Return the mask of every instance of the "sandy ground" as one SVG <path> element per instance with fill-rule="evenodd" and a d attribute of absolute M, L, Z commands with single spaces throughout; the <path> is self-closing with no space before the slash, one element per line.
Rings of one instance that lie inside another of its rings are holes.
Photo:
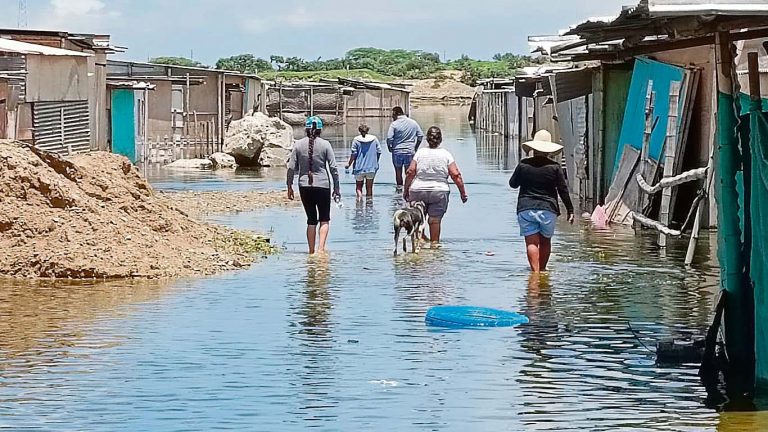
<path fill-rule="evenodd" d="M 412 90 L 411 99 L 416 102 L 462 104 L 468 104 L 472 99 L 476 91 L 474 88 L 462 83 L 453 77 L 448 75 L 443 79 L 406 80 L 408 81 L 401 81 L 412 86 Z"/>
<path fill-rule="evenodd" d="M 203 223 L 191 217 L 182 209 L 201 205 L 204 210 L 233 210 L 246 207 L 229 199 L 215 199 L 216 205 L 202 206 L 202 199 L 170 201 L 165 195 L 159 196 L 126 158 L 110 153 L 96 152 L 65 159 L 32 148 L 23 144 L 0 140 L 0 251 L 0 276 L 86 279 L 95 278 L 164 278 L 213 274 L 246 266 L 262 256 L 275 251 L 266 238 L 255 234 Z M 268 198 L 252 199 L 260 205 L 269 205 L 278 196 L 266 194 Z"/>
<path fill-rule="evenodd" d="M 231 191 L 223 192 L 159 192 L 157 196 L 167 201 L 171 205 L 181 210 L 190 216 L 198 219 L 211 214 L 234 213 L 250 211 L 271 207 L 293 206 L 298 205 L 298 201 L 288 201 L 285 191 L 247 191 L 243 192 Z"/>

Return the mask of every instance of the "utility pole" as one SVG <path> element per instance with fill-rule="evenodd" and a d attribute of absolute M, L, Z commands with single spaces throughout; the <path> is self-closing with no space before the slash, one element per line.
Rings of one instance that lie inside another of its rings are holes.
<path fill-rule="evenodd" d="M 17 28 L 26 28 L 28 27 L 27 4 L 27 0 L 19 0 L 18 5 L 18 11 Z"/>

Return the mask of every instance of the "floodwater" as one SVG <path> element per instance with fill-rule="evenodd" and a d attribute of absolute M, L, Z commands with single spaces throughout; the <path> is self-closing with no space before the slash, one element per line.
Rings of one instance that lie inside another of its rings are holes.
<path fill-rule="evenodd" d="M 528 273 L 514 213 L 515 193 L 506 186 L 517 152 L 499 137 L 477 137 L 467 124 L 464 108 L 422 107 L 413 114 L 425 128 L 432 124 L 444 126 L 445 145 L 455 156 L 467 182 L 469 203 L 462 205 L 455 191 L 444 224 L 444 248 L 393 257 L 391 215 L 403 202 L 394 192 L 393 173 L 384 156 L 373 202 L 356 204 L 351 177 L 343 176 L 344 208 L 333 208 L 329 257 L 308 258 L 305 251 L 303 211 L 293 208 L 214 217 L 213 221 L 260 231 L 271 231 L 286 251 L 245 271 L 186 281 L 66 284 L 0 281 L 0 430 L 51 431 L 366 430 L 729 430 L 757 430 L 768 421 L 761 413 L 720 413 L 705 406 L 706 393 L 698 381 L 696 365 L 656 366 L 652 349 L 656 340 L 702 333 L 710 319 L 713 295 L 717 289 L 717 271 L 711 237 L 702 238 L 693 268 L 682 267 L 686 243 L 674 241 L 664 254 L 655 248 L 651 234 L 636 235 L 630 230 L 597 231 L 585 223 L 559 224 L 550 272 L 535 278 Z M 532 323 L 515 328 L 479 330 L 443 330 L 424 326 L 424 311 L 437 304 L 480 305 L 527 313 Z M 211 190 L 281 187 L 283 174 L 277 170 L 263 172 L 176 174 L 150 170 L 148 174 L 157 188 Z M 349 151 L 346 141 L 331 136 L 341 166 Z"/>

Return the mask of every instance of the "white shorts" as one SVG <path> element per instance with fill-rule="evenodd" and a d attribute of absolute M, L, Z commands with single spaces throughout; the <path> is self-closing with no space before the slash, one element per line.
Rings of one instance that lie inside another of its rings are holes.
<path fill-rule="evenodd" d="M 355 180 L 358 182 L 361 182 L 365 180 L 374 180 L 376 173 L 362 173 L 355 176 Z"/>

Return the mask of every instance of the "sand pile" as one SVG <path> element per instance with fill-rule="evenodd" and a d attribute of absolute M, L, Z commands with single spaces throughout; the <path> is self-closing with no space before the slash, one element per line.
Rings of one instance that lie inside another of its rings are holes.
<path fill-rule="evenodd" d="M 270 117 L 260 112 L 255 112 L 231 123 L 226 132 L 224 142 L 224 152 L 233 156 L 238 165 L 249 167 L 272 166 L 285 166 L 291 151 L 293 143 L 293 131 L 292 127 L 278 118 Z"/>
<path fill-rule="evenodd" d="M 412 90 L 411 99 L 415 101 L 446 103 L 469 103 L 472 99 L 476 91 L 473 87 L 467 85 L 448 76 L 437 79 L 412 80 L 405 82 L 412 86 Z"/>
<path fill-rule="evenodd" d="M 0 251 L 0 275 L 18 277 L 80 278 L 170 277 L 209 274 L 244 266 L 271 249 L 266 240 L 251 235 L 197 222 L 156 194 L 131 163 L 122 156 L 101 152 L 76 156 L 66 160 L 19 143 L 0 139 Z"/>
<path fill-rule="evenodd" d="M 199 218 L 214 214 L 247 212 L 270 207 L 282 207 L 295 206 L 299 204 L 298 200 L 292 201 L 288 199 L 285 191 L 207 191 L 201 192 L 191 191 L 183 192 L 161 192 L 157 194 L 173 206 L 183 211 L 192 217 Z"/>

